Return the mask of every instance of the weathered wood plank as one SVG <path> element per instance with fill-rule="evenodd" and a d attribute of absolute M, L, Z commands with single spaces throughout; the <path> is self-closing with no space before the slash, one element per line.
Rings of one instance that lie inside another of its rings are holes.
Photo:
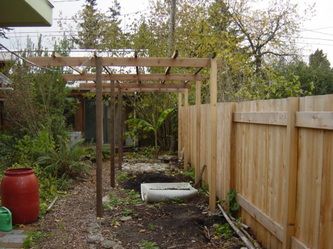
<path fill-rule="evenodd" d="M 262 124 L 272 125 L 285 126 L 287 125 L 287 113 L 285 112 L 235 112 L 233 115 L 233 121 L 236 122 L 241 123 Z"/>
<path fill-rule="evenodd" d="M 210 67 L 210 58 L 179 58 L 171 59 L 173 58 L 155 57 L 149 57 L 151 58 L 143 57 L 138 58 L 124 57 L 107 57 L 101 58 L 102 62 L 102 66 L 129 66 L 152 67 L 169 67 L 167 66 L 175 67 Z M 96 66 L 95 57 L 54 57 L 56 58 L 48 57 L 28 57 L 28 60 L 40 66 Z"/>
<path fill-rule="evenodd" d="M 282 226 L 273 220 L 259 209 L 248 201 L 242 195 L 238 194 L 237 196 L 237 200 L 240 206 L 249 214 L 254 218 L 268 230 L 277 238 L 281 241 L 283 241 L 284 237 L 284 230 Z"/>
<path fill-rule="evenodd" d="M 110 183 L 111 187 L 115 187 L 115 85 L 114 81 L 110 81 L 110 107 L 109 109 L 110 113 L 110 132 L 109 136 L 110 152 Z"/>
<path fill-rule="evenodd" d="M 333 112 L 313 112 L 307 111 L 309 112 L 297 112 L 296 115 L 296 127 L 312 128 L 316 129 L 333 130 Z"/>

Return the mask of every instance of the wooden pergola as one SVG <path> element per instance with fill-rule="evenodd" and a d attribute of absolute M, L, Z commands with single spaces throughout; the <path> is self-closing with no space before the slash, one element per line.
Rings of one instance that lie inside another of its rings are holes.
<path fill-rule="evenodd" d="M 194 81 L 196 88 L 196 102 L 197 114 L 200 118 L 201 90 L 201 84 L 203 77 L 199 72 L 204 68 L 210 68 L 210 78 L 209 82 L 210 92 L 210 101 L 211 143 L 211 165 L 208 165 L 209 191 L 210 192 L 209 203 L 210 209 L 214 211 L 216 204 L 216 159 L 216 142 L 217 134 L 216 119 L 217 113 L 216 109 L 217 101 L 217 58 L 179 58 L 176 50 L 171 58 L 159 57 L 138 57 L 136 53 L 134 57 L 100 57 L 96 55 L 92 57 L 65 57 L 54 54 L 50 57 L 31 57 L 27 59 L 34 64 L 41 67 L 71 67 L 76 74 L 63 74 L 65 81 L 84 81 L 92 83 L 81 83 L 77 90 L 82 91 L 89 91 L 96 92 L 96 212 L 98 217 L 103 217 L 102 198 L 102 166 L 103 124 L 103 102 L 102 98 L 105 93 L 110 95 L 110 135 L 110 177 L 111 187 L 115 187 L 115 142 L 114 127 L 115 105 L 115 93 L 117 92 L 119 101 L 118 108 L 121 108 L 122 93 L 145 92 L 177 92 L 179 97 L 178 106 L 188 105 L 188 89 Z M 125 73 L 112 73 L 110 67 L 135 67 L 135 74 Z M 152 73 L 140 74 L 140 68 L 149 68 L 151 67 L 161 67 L 165 68 L 164 73 Z M 171 68 L 192 68 L 192 72 L 179 74 L 171 73 Z M 96 67 L 96 73 L 87 73 L 86 67 Z M 197 158 L 195 167 L 199 168 L 200 156 L 200 152 L 197 152 Z M 121 165 L 122 158 L 122 153 L 119 153 L 119 165 Z M 122 143 L 119 143 L 119 152 L 122 152 Z M 188 163 L 185 156 L 184 163 L 186 169 Z M 198 125 L 198 132 L 200 132 L 200 122 Z"/>

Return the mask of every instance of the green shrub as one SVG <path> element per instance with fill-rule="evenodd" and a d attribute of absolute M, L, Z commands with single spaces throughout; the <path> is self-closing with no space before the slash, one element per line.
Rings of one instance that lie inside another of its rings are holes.
<path fill-rule="evenodd" d="M 44 155 L 38 158 L 38 162 L 43 168 L 47 173 L 53 176 L 61 178 L 66 177 L 73 178 L 84 175 L 88 172 L 89 167 L 87 163 L 83 160 L 86 155 L 86 151 L 82 144 L 82 140 L 75 143 L 69 143 L 65 138 L 59 138 L 59 143 L 57 147 L 48 152 Z"/>

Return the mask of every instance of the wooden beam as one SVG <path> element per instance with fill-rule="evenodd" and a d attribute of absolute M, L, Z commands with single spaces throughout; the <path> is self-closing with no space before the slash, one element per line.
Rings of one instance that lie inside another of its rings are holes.
<path fill-rule="evenodd" d="M 97 217 L 103 217 L 102 194 L 103 189 L 102 186 L 102 157 L 103 135 L 103 113 L 102 90 L 102 79 L 101 81 L 102 66 L 100 58 L 96 58 L 96 115 L 96 209 Z"/>
<path fill-rule="evenodd" d="M 169 75 L 161 74 L 111 74 L 111 76 L 107 74 L 102 74 L 102 81 L 115 80 L 133 82 L 135 82 L 140 83 L 137 81 L 183 81 L 188 80 L 192 81 L 197 80 L 201 80 L 204 78 L 200 75 L 186 74 L 167 74 Z M 65 81 L 91 81 L 95 80 L 95 74 L 63 74 L 63 77 Z"/>
<path fill-rule="evenodd" d="M 111 187 L 115 188 L 115 85 L 114 81 L 110 81 L 110 129 L 110 136 L 109 140 L 110 148 L 110 183 Z"/>
<path fill-rule="evenodd" d="M 184 92 L 189 89 L 185 88 L 168 88 L 164 89 L 156 88 L 131 88 L 129 89 L 121 89 L 122 93 L 133 93 L 137 92 L 148 93 L 173 93 Z M 103 94 L 108 95 L 109 93 L 109 91 L 105 90 L 104 89 Z M 116 88 L 114 93 L 118 93 L 120 89 Z M 96 92 L 96 89 L 92 89 L 88 92 Z M 82 92 L 86 92 L 85 90 Z"/>
<path fill-rule="evenodd" d="M 296 126 L 296 113 L 299 108 L 299 98 L 295 97 L 290 97 L 292 98 L 288 98 L 287 113 L 287 130 L 285 143 L 286 153 L 285 160 L 284 164 L 286 169 L 285 172 L 285 192 L 284 196 L 285 198 L 283 203 L 285 204 L 283 208 L 284 220 L 283 224 L 284 228 L 284 232 L 283 249 L 287 249 L 291 248 L 291 237 L 295 235 L 296 211 L 297 189 L 297 177 L 298 155 L 298 130 Z"/>
<path fill-rule="evenodd" d="M 149 57 L 151 58 L 144 57 L 140 58 L 120 57 L 101 58 L 103 66 L 129 66 L 152 67 L 166 67 L 170 66 L 175 67 L 210 67 L 210 58 L 176 58 L 176 59 L 160 57 Z M 96 66 L 96 58 L 84 57 L 58 57 L 54 58 L 50 57 L 28 57 L 29 61 L 38 65 L 39 66 L 83 66 Z"/>
<path fill-rule="evenodd" d="M 201 81 L 196 81 L 196 97 L 195 102 L 196 108 L 196 132 L 195 151 L 195 183 L 199 182 L 200 178 L 200 157 L 201 131 Z"/>
<path fill-rule="evenodd" d="M 246 198 L 239 194 L 237 194 L 237 200 L 240 206 L 250 215 L 257 221 L 262 225 L 275 236 L 278 240 L 283 241 L 284 235 L 283 227 L 279 224 L 277 223 L 273 220 L 267 215 L 259 209 L 249 202 Z"/>
<path fill-rule="evenodd" d="M 172 88 L 170 89 L 185 88 L 189 88 L 183 83 L 163 84 L 158 83 L 142 84 L 132 83 L 122 83 L 117 85 L 117 88 L 126 89 L 136 88 L 157 89 L 165 89 Z M 96 88 L 96 84 L 94 83 L 81 83 L 79 86 L 80 89 L 92 89 Z M 103 89 L 109 88 L 111 87 L 110 84 L 104 83 L 102 85 Z"/>
<path fill-rule="evenodd" d="M 211 123 L 210 134 L 211 149 L 210 158 L 210 164 L 208 168 L 209 176 L 209 205 L 210 211 L 215 211 L 216 205 L 216 177 L 217 155 L 217 62 L 215 58 L 211 59 L 210 80 L 210 123 Z"/>
<path fill-rule="evenodd" d="M 320 129 L 329 130 L 333 130 L 333 112 L 297 112 L 296 115 L 296 125 L 297 127 L 306 128 Z"/>
<path fill-rule="evenodd" d="M 290 248 L 297 249 L 311 249 L 308 247 L 303 243 L 295 237 L 292 237 L 292 247 Z"/>
<path fill-rule="evenodd" d="M 286 126 L 287 124 L 287 112 L 235 112 L 233 115 L 233 121 L 236 122 L 241 123 L 260 124 L 269 125 Z"/>
<path fill-rule="evenodd" d="M 123 155 L 123 100 L 123 96 L 121 91 L 119 91 L 118 94 L 118 99 L 117 103 L 118 111 L 118 149 L 118 169 L 120 170 L 122 169 Z"/>

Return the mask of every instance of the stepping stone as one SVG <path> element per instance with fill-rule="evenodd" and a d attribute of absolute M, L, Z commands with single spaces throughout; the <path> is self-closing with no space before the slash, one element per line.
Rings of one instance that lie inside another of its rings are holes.
<path fill-rule="evenodd" d="M 27 237 L 23 230 L 13 230 L 10 232 L 0 232 L 0 249 L 18 248 L 22 248 L 23 247 L 23 243 Z"/>

